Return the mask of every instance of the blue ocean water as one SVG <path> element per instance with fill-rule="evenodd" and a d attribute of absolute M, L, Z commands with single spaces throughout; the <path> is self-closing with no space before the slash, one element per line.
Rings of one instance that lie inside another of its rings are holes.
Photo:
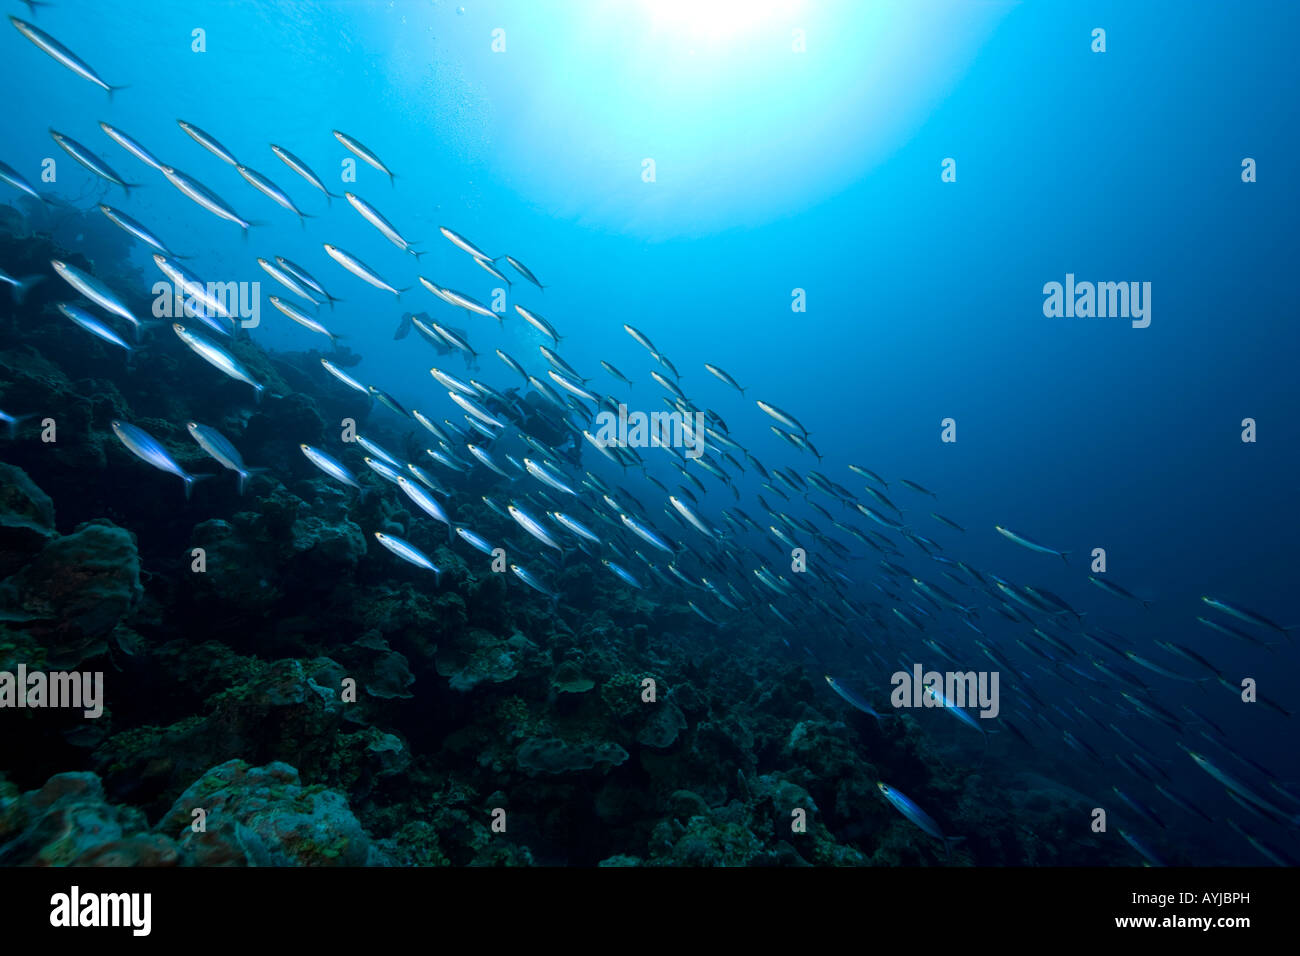
<path fill-rule="evenodd" d="M 858 494 L 857 463 L 884 476 L 905 523 L 981 573 L 1051 590 L 1085 615 L 1069 627 L 1114 632 L 1133 653 L 1185 674 L 1196 668 L 1153 644 L 1171 640 L 1208 658 L 1231 685 L 1253 677 L 1261 697 L 1294 711 L 1300 671 L 1292 638 L 1213 613 L 1203 594 L 1249 608 L 1286 627 L 1300 622 L 1294 540 L 1300 527 L 1295 256 L 1294 108 L 1300 88 L 1291 47 L 1300 12 L 1293 4 L 635 2 L 138 2 L 122 5 L 66 1 L 19 15 L 53 34 L 120 90 L 110 98 L 5 28 L 0 83 L 8 91 L 0 158 L 36 184 L 45 158 L 57 160 L 57 179 L 38 188 L 89 207 L 100 187 L 49 139 L 51 126 L 90 146 L 140 189 L 109 188 L 103 199 L 148 225 L 206 279 L 274 284 L 254 259 L 281 255 L 303 265 L 342 301 L 318 314 L 364 360 L 348 371 L 413 408 L 430 402 L 429 351 L 415 336 L 393 339 L 402 313 L 426 311 L 472 333 L 479 367 L 446 356 L 442 368 L 502 390 L 519 379 L 492 354 L 498 348 L 543 369 L 536 347 L 553 345 L 513 313 L 521 303 L 557 325 L 563 358 L 633 408 L 663 410 L 652 358 L 622 328 L 641 329 L 679 369 L 681 388 L 764 464 L 817 470 Z M 1119 692 L 1050 667 L 1032 671 L 1039 701 L 1004 691 L 1003 709 L 1042 718 L 1022 728 L 1034 746 L 994 756 L 1105 796 L 1116 783 L 1155 806 L 1161 797 L 1060 743 L 1065 728 L 1108 757 L 1132 749 L 1070 708 L 1116 720 L 1164 760 L 1170 788 L 1211 815 L 1213 825 L 1162 805 L 1187 862 L 1259 862 L 1258 855 L 1222 822 L 1228 817 L 1296 857 L 1295 828 L 1253 816 L 1180 751 L 1161 722 L 1096 706 Z M 1079 641 L 1079 668 L 1100 657 L 1142 677 L 1159 705 L 1187 722 L 1186 742 L 1268 799 L 1298 811 L 1267 777 L 1206 742 L 1184 704 L 1207 716 L 1282 786 L 1300 781 L 1290 719 L 1207 683 L 1171 681 Z M 893 617 L 886 591 L 877 553 L 846 537 L 851 600 L 881 606 L 880 620 L 849 613 L 855 647 L 807 650 L 809 674 L 833 666 L 875 676 L 873 700 L 884 701 L 889 673 L 862 653 L 886 630 L 890 670 L 903 646 L 928 667 L 948 666 Z M 502 323 L 451 310 L 419 286 L 417 274 L 490 303 L 501 284 L 437 232 L 442 225 L 528 265 L 547 287 L 543 293 L 512 273 Z M 1150 282 L 1150 323 L 1044 315 L 1045 283 Z M 211 216 L 104 137 L 98 121 L 119 127 L 262 224 L 247 231 Z M 393 246 L 340 198 L 330 203 L 273 156 L 269 142 L 293 150 L 337 193 L 355 191 L 426 252 L 418 261 Z M 303 226 L 177 129 L 177 118 L 198 124 L 312 215 Z M 796 495 L 778 502 L 751 469 L 734 477 L 740 507 L 768 526 L 755 494 L 797 519 L 826 523 Z M 264 302 L 254 342 L 276 352 L 321 346 Z M 959 616 L 937 614 L 924 633 L 959 651 L 966 668 L 988 667 Z M 756 398 L 796 415 L 822 457 L 801 453 L 773 434 Z M 978 627 L 1027 668 L 1038 663 L 1013 644 L 1027 629 L 998 617 L 984 593 Z M 322 241 L 347 249 L 404 292 L 400 300 L 344 272 L 322 252 Z M 1087 581 L 1092 550 L 1105 549 L 1107 577 L 1150 603 L 1148 608 L 1107 595 Z M 759 553 L 789 578 L 789 560 L 756 534 L 732 541 L 747 567 Z M 330 133 L 352 134 L 396 172 L 396 181 L 354 159 Z M 933 582 L 946 567 L 898 538 L 906 569 Z M 1071 554 L 1069 564 L 1008 542 L 995 524 Z M 1237 626 L 1278 647 L 1250 646 L 1197 623 L 1200 616 Z M 704 361 L 723 367 L 746 388 L 743 396 L 705 372 Z M 604 359 L 634 380 L 630 392 L 599 369 Z M 712 512 L 737 503 L 711 484 Z M 898 486 L 903 477 L 934 491 L 935 501 Z M 932 509 L 965 527 L 960 535 L 930 519 Z M 143 245 L 134 251 L 143 274 L 156 272 Z M 1243 419 L 1257 422 L 1257 441 L 1242 442 Z M 1257 181 L 1243 182 L 1244 159 L 1257 163 Z M 944 420 L 955 422 L 956 442 L 940 440 Z M 744 626 L 781 630 L 769 615 Z"/>

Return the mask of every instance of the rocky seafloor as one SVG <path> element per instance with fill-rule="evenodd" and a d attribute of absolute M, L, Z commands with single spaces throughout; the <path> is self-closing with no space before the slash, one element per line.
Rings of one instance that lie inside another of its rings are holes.
<path fill-rule="evenodd" d="M 37 230 L 18 214 L 4 218 L 0 262 L 11 275 L 48 274 L 20 306 L 0 289 L 0 409 L 34 417 L 0 440 L 0 669 L 103 671 L 106 707 L 96 720 L 69 709 L 0 709 L 0 865 L 1040 865 L 1114 862 L 1075 836 L 1088 812 L 1081 795 L 996 755 L 978 772 L 979 744 L 960 751 L 907 715 L 879 723 L 849 708 L 775 635 L 749 619 L 706 633 L 681 594 L 634 591 L 582 564 L 559 572 L 559 611 L 413 511 L 353 454 L 365 494 L 334 484 L 303 459 L 298 443 L 335 446 L 338 420 L 349 414 L 388 448 L 409 447 L 391 412 L 359 409 L 319 366 L 319 353 L 269 354 L 245 339 L 232 350 L 268 387 L 260 404 L 241 383 L 194 371 L 196 359 L 164 328 L 131 358 L 69 324 L 53 307 L 73 294 L 48 265 L 59 257 L 126 290 L 151 286 L 99 215 L 66 210 Z M 162 440 L 184 469 L 218 474 L 185 499 L 178 479 L 135 459 L 109 430 L 112 419 L 130 421 Z M 244 492 L 185 433 L 191 419 L 218 427 L 252 464 L 267 468 Z M 907 793 L 962 841 L 950 853 L 900 816 L 876 792 L 881 778 Z M 441 585 L 374 545 L 376 529 L 406 537 L 443 568 Z M 458 519 L 503 537 L 508 529 L 463 483 L 451 506 Z M 202 548 L 207 568 L 194 571 L 194 549 Z M 149 299 L 125 296 L 146 315 Z"/>

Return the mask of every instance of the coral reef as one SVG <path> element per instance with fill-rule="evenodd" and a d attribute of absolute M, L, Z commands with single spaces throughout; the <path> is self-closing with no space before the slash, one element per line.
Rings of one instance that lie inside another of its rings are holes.
<path fill-rule="evenodd" d="M 362 492 L 331 483 L 304 460 L 296 445 L 322 441 L 328 422 L 354 414 L 368 437 L 402 449 L 418 437 L 382 406 L 347 405 L 312 353 L 270 355 L 246 340 L 235 353 L 269 388 L 255 407 L 247 388 L 216 375 L 195 378 L 183 345 L 163 335 L 148 343 L 147 370 L 128 371 L 119 353 L 53 318 L 59 280 L 50 276 L 20 306 L 0 295 L 0 408 L 32 417 L 0 442 L 0 670 L 78 668 L 104 673 L 107 709 L 96 721 L 68 711 L 5 711 L 0 756 L 0 865 L 406 865 L 763 866 L 1110 863 L 1096 846 L 1070 838 L 1064 820 L 1087 802 L 1043 778 L 983 770 L 943 732 L 924 733 L 910 716 L 875 722 L 811 681 L 791 650 L 756 622 L 742 632 L 704 632 L 682 597 L 627 589 L 614 577 L 558 568 L 566 599 L 558 607 L 499 573 L 412 507 L 348 450 Z M 45 273 L 56 256 L 109 276 L 123 289 L 146 288 L 95 213 L 92 227 L 0 236 L 0 255 L 14 274 Z M 114 438 L 108 422 L 120 417 L 156 435 L 184 469 L 212 475 L 187 500 L 177 477 L 142 465 Z M 244 491 L 189 438 L 188 420 L 217 426 L 259 468 Z M 447 478 L 456 515 L 495 541 L 516 533 L 468 479 Z M 875 791 L 882 776 L 930 809 L 946 832 L 967 836 L 952 853 L 897 814 Z M 371 532 L 386 529 L 413 542 L 443 568 L 441 584 L 375 546 Z M 60 245 L 70 233 L 87 237 L 79 250 Z"/>

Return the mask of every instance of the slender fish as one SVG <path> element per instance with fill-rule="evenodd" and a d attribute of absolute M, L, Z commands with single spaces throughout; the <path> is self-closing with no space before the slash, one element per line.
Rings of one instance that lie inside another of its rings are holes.
<path fill-rule="evenodd" d="M 175 461 L 160 442 L 147 432 L 131 424 L 114 419 L 110 424 L 114 433 L 126 448 L 134 454 L 154 467 L 180 477 L 184 481 L 185 496 L 188 501 L 194 482 L 211 476 L 189 474 Z"/>
<path fill-rule="evenodd" d="M 108 84 L 83 60 L 52 36 L 31 24 L 11 15 L 9 20 L 20 33 L 45 53 L 76 74 L 105 90 L 111 99 L 114 92 L 125 87 Z"/>
<path fill-rule="evenodd" d="M 288 150 L 272 143 L 270 147 L 274 154 L 294 171 L 311 184 L 325 194 L 328 204 L 338 195 L 330 192 L 316 174 L 301 160 Z"/>
<path fill-rule="evenodd" d="M 358 259 L 345 251 L 326 242 L 323 247 L 328 255 L 348 271 L 375 287 L 393 293 L 398 299 L 404 291 L 408 291 L 409 287 L 399 289 L 394 287 Z"/>
<path fill-rule="evenodd" d="M 333 134 L 343 146 L 374 168 L 382 172 L 390 178 L 390 184 L 394 184 L 395 174 L 386 167 L 374 153 L 354 138 L 338 130 L 334 130 Z"/>

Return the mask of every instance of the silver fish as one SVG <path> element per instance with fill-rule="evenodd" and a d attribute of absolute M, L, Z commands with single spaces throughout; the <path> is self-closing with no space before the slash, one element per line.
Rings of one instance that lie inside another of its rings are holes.
<path fill-rule="evenodd" d="M 512 502 L 507 508 L 508 513 L 522 528 L 539 541 L 552 548 L 563 553 L 563 548 L 550 534 L 543 526 Z"/>
<path fill-rule="evenodd" d="M 94 277 L 60 260 L 51 260 L 51 264 L 57 274 L 88 299 L 105 310 L 126 320 L 132 325 L 138 338 L 144 323 L 133 314 L 108 287 Z"/>
<path fill-rule="evenodd" d="M 245 465 L 240 454 L 230 441 L 217 429 L 192 421 L 187 423 L 186 427 L 191 436 L 204 451 L 226 468 L 236 473 L 238 477 L 238 492 L 243 495 L 248 480 L 251 476 L 264 470 L 259 468 L 250 468 Z"/>
<path fill-rule="evenodd" d="M 78 306 L 60 302 L 57 307 L 63 315 L 79 326 L 100 338 L 129 352 L 132 351 L 132 346 L 122 339 L 117 333 L 97 319 L 91 314 Z"/>
<path fill-rule="evenodd" d="M 633 382 L 629 379 L 614 366 L 610 363 L 602 360 L 600 363 L 605 370 L 614 377 L 631 387 L 633 386 Z"/>
<path fill-rule="evenodd" d="M 379 543 L 400 558 L 418 567 L 433 571 L 435 575 L 435 581 L 440 581 L 441 571 L 429 558 L 408 542 L 396 537 L 375 531 L 374 536 Z"/>
<path fill-rule="evenodd" d="M 628 324 L 624 324 L 623 327 L 628 334 L 636 341 L 649 351 L 652 355 L 657 356 L 658 351 L 650 340 L 641 332 Z"/>
<path fill-rule="evenodd" d="M 467 446 L 468 451 L 479 461 L 486 467 L 500 475 L 507 478 L 513 477 L 498 465 L 489 452 L 475 444 L 469 443 Z"/>
<path fill-rule="evenodd" d="M 486 555 L 492 556 L 495 550 L 492 544 L 481 536 L 464 526 L 456 526 L 456 533 L 464 540 L 477 550 Z"/>
<path fill-rule="evenodd" d="M 455 391 L 449 391 L 448 395 L 452 401 L 480 422 L 495 428 L 505 428 L 505 423 L 495 418 L 477 404 L 465 396 Z"/>
<path fill-rule="evenodd" d="M 162 241 L 141 224 L 128 215 L 105 204 L 100 204 L 98 208 L 109 220 L 122 229 L 168 257 L 175 258 L 185 258 L 170 251 Z"/>
<path fill-rule="evenodd" d="M 206 361 L 230 377 L 248 384 L 254 389 L 255 395 L 259 400 L 265 386 L 255 380 L 236 358 L 224 349 L 196 335 L 178 323 L 173 323 L 173 328 L 177 335 L 189 348 Z"/>
<path fill-rule="evenodd" d="M 540 290 L 544 290 L 545 288 L 531 271 L 518 260 L 508 254 L 504 258 L 509 264 L 527 280 L 536 286 Z"/>
<path fill-rule="evenodd" d="M 756 404 L 763 412 L 788 428 L 797 429 L 802 435 L 806 436 L 808 432 L 793 416 L 770 404 L 762 401 L 757 401 Z"/>
<path fill-rule="evenodd" d="M 525 456 L 523 463 L 525 468 L 528 473 L 542 483 L 563 493 L 576 496 L 577 492 L 547 468 Z"/>
<path fill-rule="evenodd" d="M 80 164 L 96 175 L 116 185 L 121 186 L 129 197 L 131 189 L 141 184 L 136 183 L 127 183 L 99 156 L 78 141 L 50 128 L 50 134 L 57 144 Z"/>
<path fill-rule="evenodd" d="M 534 312 L 516 304 L 515 308 L 518 314 L 536 329 L 549 337 L 557 346 L 561 337 L 547 320 Z"/>
<path fill-rule="evenodd" d="M 299 217 L 300 221 L 305 225 L 305 218 L 315 218 L 310 215 L 299 210 L 286 193 L 266 177 L 254 170 L 242 164 L 236 164 L 236 169 L 243 178 L 252 186 L 282 207 Z"/>
<path fill-rule="evenodd" d="M 471 385 L 450 374 L 435 368 L 431 368 L 430 373 L 440 384 L 449 389 L 470 397 L 478 397 L 478 391 Z"/>
<path fill-rule="evenodd" d="M 374 168 L 386 174 L 390 179 L 390 183 L 394 184 L 395 176 L 379 159 L 374 153 L 354 138 L 337 130 L 333 130 L 333 134 L 343 146 Z"/>
<path fill-rule="evenodd" d="M 950 854 L 952 843 L 965 838 L 950 838 L 945 836 L 935 821 L 913 801 L 899 791 L 880 781 L 877 785 L 879 790 L 889 803 L 910 821 L 929 835 L 941 841 L 944 845 L 946 854 Z"/>
<path fill-rule="evenodd" d="M 160 442 L 142 429 L 119 420 L 113 420 L 110 424 L 114 433 L 126 448 L 134 454 L 154 467 L 180 477 L 184 483 L 186 500 L 189 500 L 193 482 L 210 476 L 189 474 L 175 461 Z"/>
<path fill-rule="evenodd" d="M 587 527 L 573 518 L 563 513 L 557 511 L 549 513 L 552 518 L 563 527 L 578 536 L 596 544 L 602 543 L 599 537 Z"/>
<path fill-rule="evenodd" d="M 205 186 L 172 166 L 163 165 L 161 171 L 171 184 L 177 188 L 181 193 L 208 211 L 222 219 L 238 224 L 246 234 L 251 225 L 260 225 L 261 223 L 245 220 L 227 203 Z"/>
<path fill-rule="evenodd" d="M 607 559 L 601 559 L 603 564 L 608 568 L 622 580 L 631 586 L 638 589 L 643 589 L 643 586 L 627 570 Z"/>
<path fill-rule="evenodd" d="M 454 532 L 454 525 L 450 518 L 439 502 L 421 486 L 412 482 L 404 477 L 398 477 L 397 483 L 401 489 L 414 504 L 431 517 L 447 525 L 448 529 L 448 537 L 450 541 Z"/>
<path fill-rule="evenodd" d="M 15 170 L 7 164 L 0 162 L 0 179 L 17 189 L 44 203 L 44 200 L 28 182 Z"/>
<path fill-rule="evenodd" d="M 185 133 L 214 155 L 233 166 L 239 165 L 235 156 L 213 137 L 197 126 L 179 119 L 176 122 Z"/>
<path fill-rule="evenodd" d="M 98 123 L 105 134 L 138 159 L 160 172 L 163 165 L 153 154 L 133 138 L 124 132 L 102 121 Z"/>
<path fill-rule="evenodd" d="M 313 276 L 300 266 L 282 256 L 275 256 L 275 261 L 286 273 L 293 276 L 300 284 L 318 294 L 327 300 L 332 310 L 336 301 L 342 301 L 329 294 Z"/>
<path fill-rule="evenodd" d="M 1040 553 L 1060 556 L 1065 563 L 1069 564 L 1067 556 L 1070 552 L 1055 550 L 1039 544 L 1001 526 L 995 526 L 995 530 L 1010 540 L 1030 550 Z"/>
<path fill-rule="evenodd" d="M 326 474 L 352 487 L 361 488 L 351 472 L 334 458 L 306 444 L 300 444 L 300 448 L 309 461 Z"/>
<path fill-rule="evenodd" d="M 725 383 L 734 388 L 742 394 L 745 392 L 745 388 L 738 385 L 734 378 L 724 370 L 708 363 L 704 363 L 706 370 Z"/>
<path fill-rule="evenodd" d="M 307 315 L 290 303 L 286 302 L 275 295 L 270 295 L 269 300 L 274 307 L 293 321 L 312 331 L 323 335 L 330 339 L 332 344 L 337 345 L 337 341 L 341 336 L 328 330 L 316 320 Z"/>
<path fill-rule="evenodd" d="M 512 284 L 508 278 L 488 260 L 480 259 L 475 257 L 474 262 L 491 275 L 506 283 L 508 288 L 512 288 Z"/>
<path fill-rule="evenodd" d="M 530 587 L 549 598 L 557 606 L 560 596 L 557 592 L 553 592 L 544 586 L 537 578 L 524 568 L 516 564 L 511 564 L 510 569 L 521 580 Z"/>
<path fill-rule="evenodd" d="M 347 200 L 359 214 L 379 230 L 381 234 L 401 250 L 409 253 L 418 258 L 425 253 L 415 251 L 411 245 L 382 214 L 367 202 L 351 192 L 344 192 Z"/>
<path fill-rule="evenodd" d="M 213 287 L 212 291 L 200 278 L 161 254 L 154 254 L 153 259 L 160 270 L 186 297 L 183 303 L 183 309 L 187 314 L 197 318 L 222 335 L 229 336 L 235 319 Z"/>
<path fill-rule="evenodd" d="M 65 46 L 47 33 L 34 26 L 14 16 L 10 16 L 10 21 L 19 32 L 45 53 L 73 72 L 103 89 L 109 94 L 110 101 L 114 92 L 125 87 L 108 84 L 84 61 Z"/>
<path fill-rule="evenodd" d="M 358 259 L 345 251 L 326 242 L 323 246 L 326 253 L 348 271 L 375 287 L 393 293 L 398 299 L 403 292 L 408 291 L 409 287 L 399 289 L 394 287 Z"/>
<path fill-rule="evenodd" d="M 330 192 L 316 174 L 301 160 L 288 150 L 272 143 L 270 147 L 277 157 L 308 182 L 325 194 L 328 204 L 338 195 Z"/>
<path fill-rule="evenodd" d="M 496 261 L 493 257 L 489 256 L 470 241 L 452 230 L 445 227 L 440 227 L 441 234 L 455 245 L 479 260 Z"/>

